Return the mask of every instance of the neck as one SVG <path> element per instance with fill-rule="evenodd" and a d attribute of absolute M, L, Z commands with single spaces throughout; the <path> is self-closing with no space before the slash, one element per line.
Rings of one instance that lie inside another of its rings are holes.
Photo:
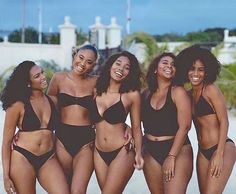
<path fill-rule="evenodd" d="M 36 89 L 38 90 L 34 89 L 32 89 L 32 95 L 30 97 L 31 100 L 42 98 L 44 95 L 43 91 L 41 90 Z"/>
<path fill-rule="evenodd" d="M 107 90 L 107 92 L 112 93 L 119 93 L 120 89 L 121 83 L 118 83 L 111 80 Z"/>
<path fill-rule="evenodd" d="M 158 81 L 158 86 L 157 91 L 164 91 L 168 90 L 169 86 L 170 88 L 171 82 Z"/>
<path fill-rule="evenodd" d="M 79 75 L 75 73 L 72 71 L 68 74 L 69 78 L 71 78 L 73 81 L 73 79 L 76 80 L 84 80 L 87 76 L 87 74 L 85 74 Z"/>

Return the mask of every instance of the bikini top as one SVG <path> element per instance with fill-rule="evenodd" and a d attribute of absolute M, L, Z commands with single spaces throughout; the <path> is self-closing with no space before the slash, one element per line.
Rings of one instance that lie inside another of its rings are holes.
<path fill-rule="evenodd" d="M 172 99 L 171 94 L 171 86 L 168 90 L 165 104 L 159 109 L 154 109 L 151 105 L 151 98 L 153 94 L 154 93 L 150 93 L 146 98 L 147 99 L 143 99 L 142 105 L 141 118 L 143 123 L 144 131 L 145 134 L 149 134 L 155 136 L 174 136 L 176 133 L 179 127 L 177 117 L 177 109 L 175 104 Z"/>
<path fill-rule="evenodd" d="M 194 117 L 200 117 L 212 114 L 215 114 L 215 112 L 213 108 L 211 106 L 203 96 L 202 93 L 204 87 L 203 85 L 201 92 L 198 102 L 194 104 Z"/>
<path fill-rule="evenodd" d="M 59 122 L 59 117 L 58 113 L 55 108 L 55 106 L 53 102 L 50 97 L 46 95 L 47 98 L 49 102 L 51 110 L 51 113 L 50 118 L 48 122 L 47 127 L 43 127 L 42 129 L 41 124 L 42 124 L 40 120 L 34 111 L 30 101 L 27 102 L 26 101 L 24 109 L 25 108 L 24 116 L 22 122 L 22 129 L 19 131 L 32 132 L 30 131 L 45 130 L 56 130 L 57 127 Z"/>
<path fill-rule="evenodd" d="M 121 99 L 121 93 L 120 95 L 120 99 L 119 101 L 112 105 L 107 109 L 103 112 L 102 117 L 100 114 L 98 110 L 98 108 L 96 103 L 96 99 L 95 97 L 94 104 L 95 109 L 96 110 L 92 111 L 92 121 L 95 123 L 97 123 L 103 120 L 107 121 L 108 123 L 113 124 L 124 123 L 126 120 L 128 113 L 126 111 Z"/>
<path fill-rule="evenodd" d="M 78 97 L 72 96 L 68 94 L 64 93 L 59 93 L 58 96 L 58 104 L 62 107 L 64 107 L 72 105 L 79 105 L 87 109 L 90 109 L 92 104 L 93 104 L 93 96 L 91 95 L 87 95 L 82 97 Z"/>

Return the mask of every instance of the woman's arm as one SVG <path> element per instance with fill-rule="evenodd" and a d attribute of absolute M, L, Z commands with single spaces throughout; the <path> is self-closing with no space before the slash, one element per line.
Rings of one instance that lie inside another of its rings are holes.
<path fill-rule="evenodd" d="M 16 102 L 10 107 L 6 110 L 5 120 L 4 125 L 3 133 L 2 150 L 2 156 L 3 174 L 4 184 L 5 190 L 9 192 L 10 187 L 11 188 L 14 189 L 14 186 L 12 181 L 11 180 L 10 176 L 10 172 L 11 152 L 11 146 L 12 140 L 14 136 L 15 131 L 18 121 L 20 117 L 20 112 L 23 106 L 24 105 L 20 102 Z"/>
<path fill-rule="evenodd" d="M 177 156 L 183 145 L 189 130 L 191 127 L 191 123 L 192 119 L 191 114 L 191 102 L 189 97 L 187 93 L 183 87 L 177 87 L 173 89 L 173 99 L 177 109 L 177 119 L 179 127 L 179 129 L 178 129 L 174 139 L 174 142 L 169 153 L 170 155 Z"/>
<path fill-rule="evenodd" d="M 137 91 L 131 93 L 131 97 L 132 101 L 131 109 L 130 114 L 131 112 L 131 124 L 133 136 L 134 138 L 136 155 L 135 159 L 136 161 L 135 168 L 140 169 L 144 168 L 143 167 L 144 161 L 142 157 L 141 151 L 142 145 L 142 140 L 141 123 L 140 114 L 141 104 L 141 100 L 140 93 Z"/>
<path fill-rule="evenodd" d="M 58 75 L 59 74 L 55 73 L 52 78 L 49 84 L 48 91 L 47 89 L 47 94 L 50 96 L 54 103 L 55 104 L 57 104 L 57 95 L 59 91 L 59 87 L 58 84 L 60 80 L 59 81 Z"/>
<path fill-rule="evenodd" d="M 177 110 L 177 119 L 179 127 L 175 136 L 173 144 L 166 159 L 165 159 L 164 163 L 162 167 L 164 177 L 166 182 L 170 181 L 174 176 L 175 172 L 175 160 L 181 149 L 183 145 L 186 138 L 188 132 L 191 126 L 191 103 L 189 97 L 187 93 L 183 87 L 176 87 L 172 90 L 173 96 L 173 100 L 176 106 Z"/>
<path fill-rule="evenodd" d="M 226 104 L 224 98 L 224 97 L 220 90 L 216 85 L 212 84 L 207 86 L 206 90 L 206 94 L 210 101 L 210 102 L 214 108 L 219 124 L 219 134 L 217 150 L 213 156 L 211 170 L 212 168 L 212 176 L 219 176 L 221 172 L 223 164 L 223 157 L 226 139 L 227 138 L 228 128 L 229 123 L 228 120 Z"/>

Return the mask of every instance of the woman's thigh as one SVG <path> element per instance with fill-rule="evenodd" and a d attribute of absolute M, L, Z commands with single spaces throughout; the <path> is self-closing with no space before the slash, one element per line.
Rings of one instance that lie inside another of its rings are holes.
<path fill-rule="evenodd" d="M 174 176 L 169 182 L 165 182 L 163 178 L 164 184 L 164 190 L 166 194 L 174 193 L 185 194 L 186 192 L 187 187 L 192 175 L 193 167 L 193 154 L 191 145 L 188 144 L 183 146 L 178 155 L 176 158 L 175 165 L 175 169 Z"/>
<path fill-rule="evenodd" d="M 123 147 L 118 154 L 114 160 L 113 160 L 108 168 L 106 176 L 106 178 L 104 186 L 101 193 L 106 194 L 110 193 L 115 194 L 121 194 L 125 187 L 127 183 L 131 177 L 134 171 L 134 157 L 135 155 L 133 151 L 127 152 L 125 147 Z"/>
<path fill-rule="evenodd" d="M 10 176 L 12 180 L 17 191 L 17 193 L 21 194 L 28 193 L 32 193 L 32 194 L 36 193 L 35 184 L 36 186 L 36 175 L 33 167 L 26 158 L 22 154 L 18 152 L 13 150 L 12 153 L 11 157 Z"/>
<path fill-rule="evenodd" d="M 45 162 L 45 163 L 40 169 L 38 174 L 38 178 L 39 182 L 44 189 L 49 193 L 52 194 L 56 193 L 57 194 L 69 194 L 69 187 L 67 183 L 65 175 L 55 155 L 53 156 Z"/>
<path fill-rule="evenodd" d="M 149 189 L 152 194 L 163 194 L 164 190 L 163 189 L 162 169 L 160 164 L 148 153 L 146 152 L 144 155 L 144 166 L 143 170 L 146 181 Z"/>
<path fill-rule="evenodd" d="M 71 192 L 74 193 L 86 193 L 87 187 L 89 181 L 91 176 L 94 169 L 93 158 L 93 147 L 89 144 L 82 148 L 76 156 L 74 157 L 73 162 L 73 175 L 72 179 Z"/>

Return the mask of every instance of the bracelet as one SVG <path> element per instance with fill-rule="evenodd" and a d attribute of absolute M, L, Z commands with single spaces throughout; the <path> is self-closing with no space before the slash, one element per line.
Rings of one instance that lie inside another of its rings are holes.
<path fill-rule="evenodd" d="M 172 156 L 170 157 L 176 158 L 176 156 L 172 154 L 168 154 L 167 156 Z"/>

